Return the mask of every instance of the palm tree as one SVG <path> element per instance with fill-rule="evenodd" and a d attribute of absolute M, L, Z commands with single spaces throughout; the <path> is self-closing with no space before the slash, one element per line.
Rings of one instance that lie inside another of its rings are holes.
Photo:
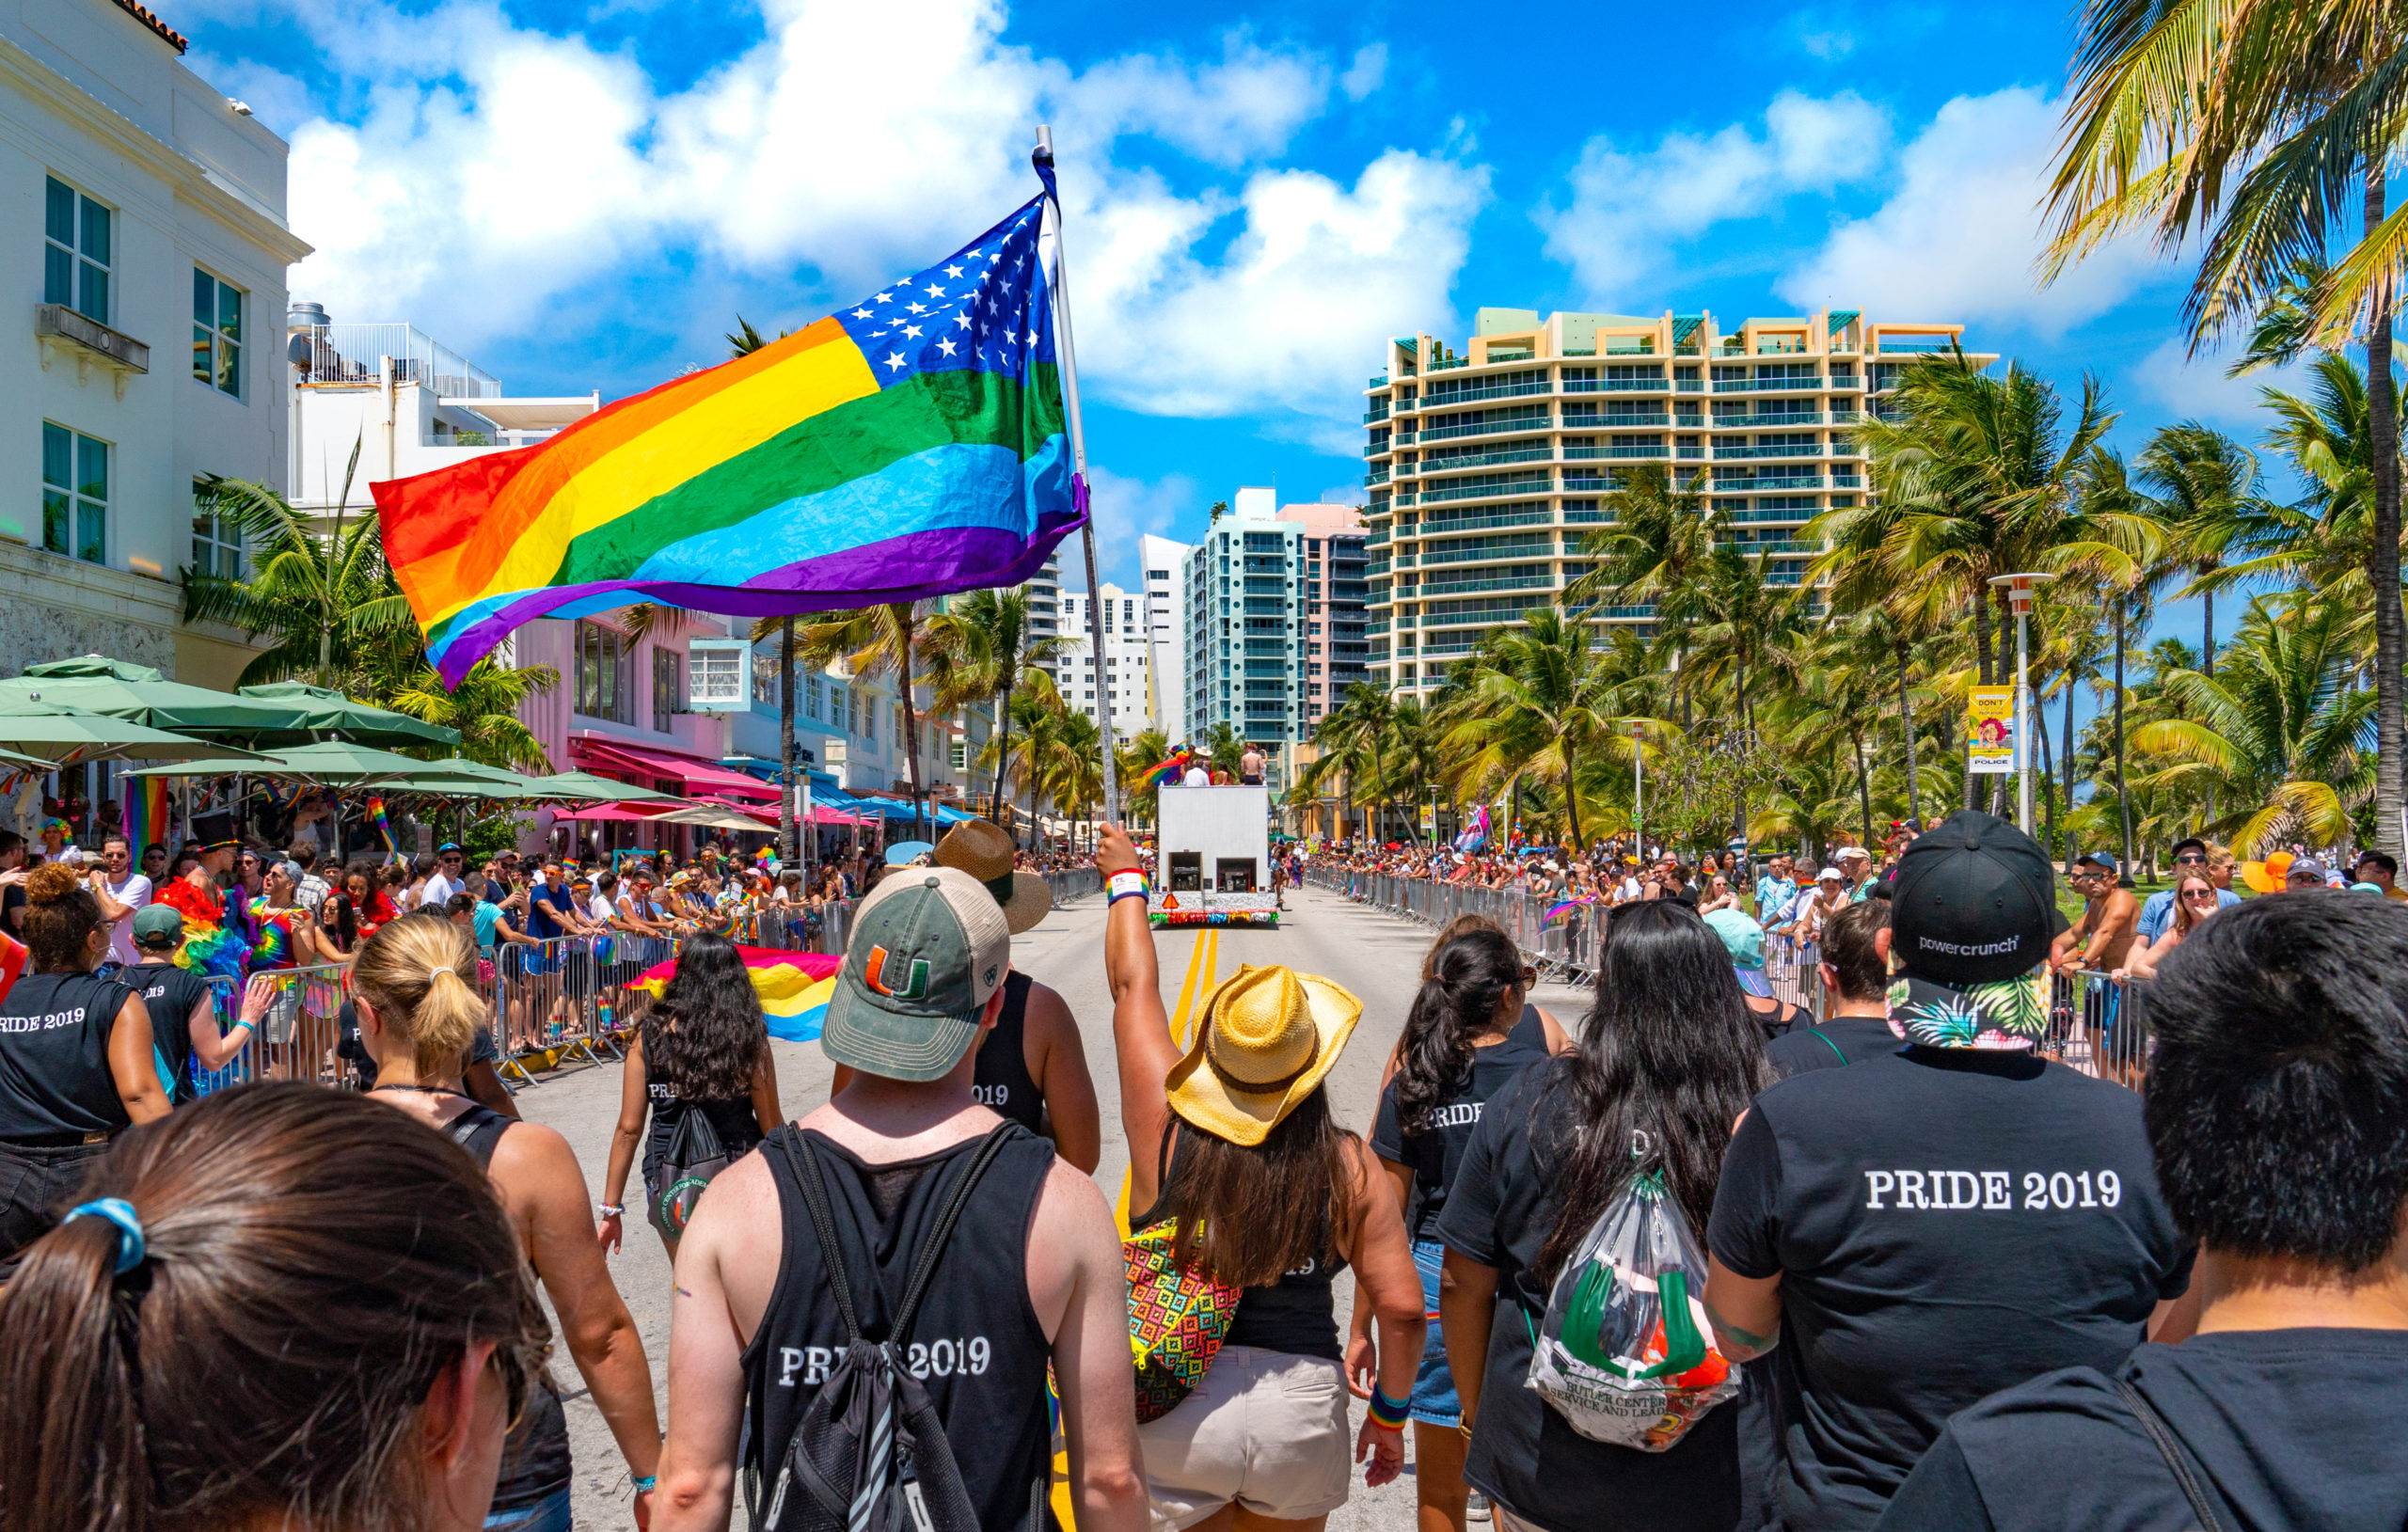
<path fill-rule="evenodd" d="M 1019 688 L 1037 686 L 1052 689 L 1051 674 L 1044 669 L 1069 649 L 1072 640 L 1034 633 L 1027 592 L 1022 589 L 974 590 L 928 619 L 923 643 L 934 706 L 949 711 L 973 703 L 993 703 L 1003 741 L 996 750 L 994 801 L 999 806 L 1005 801 L 1004 772 L 1009 756 L 1013 696 Z"/>
<path fill-rule="evenodd" d="M 2295 834 L 2323 845 L 2351 835 L 2350 811 L 2376 789 L 2371 731 L 2375 694 L 2352 684 L 2359 666 L 2345 633 L 2351 614 L 2327 603 L 2295 596 L 2279 606 L 2264 598 L 2252 602 L 2216 675 L 2178 669 L 2161 677 L 2162 689 L 2189 716 L 2145 723 L 2133 734 L 2134 747 L 2167 763 L 2140 780 L 2147 787 L 2177 787 L 2233 807 L 2210 826 L 2248 855 Z"/>
<path fill-rule="evenodd" d="M 1142 815 L 1149 821 L 1158 821 L 1159 787 L 1149 769 L 1169 757 L 1172 746 L 1164 732 L 1149 726 L 1124 741 L 1115 753 L 1115 770 L 1121 787 L 1123 813 L 1133 824 Z"/>
<path fill-rule="evenodd" d="M 1520 627 L 1493 630 L 1471 657 L 1465 690 L 1446 703 L 1437 720 L 1446 728 L 1446 749 L 1458 759 L 1457 781 L 1479 787 L 1498 783 L 1513 791 L 1526 776 L 1563 784 L 1569 826 L 1575 844 L 1583 844 L 1575 785 L 1582 757 L 1602 754 L 1621 720 L 1610 713 L 1614 677 L 1598 663 L 1586 624 L 1559 608 L 1542 608 L 1528 611 Z"/>
<path fill-rule="evenodd" d="M 446 687 L 435 668 L 422 662 L 409 680 L 384 692 L 383 703 L 395 710 L 460 733 L 455 754 L 486 766 L 545 773 L 552 767 L 539 739 L 518 716 L 526 701 L 557 684 L 558 672 L 549 667 L 501 668 L 485 659 L 470 670 L 457 687 Z"/>
<path fill-rule="evenodd" d="M 1394 703 L 1388 692 L 1357 681 L 1347 687 L 1337 703 L 1315 723 L 1312 738 L 1319 754 L 1299 772 L 1291 790 L 1291 801 L 1303 806 L 1326 794 L 1331 778 L 1339 778 L 1341 828 L 1353 818 L 1347 810 L 1357 803 L 1357 785 L 1377 776 L 1380 750 L 1388 732 Z"/>
<path fill-rule="evenodd" d="M 2387 164 L 2408 132 L 2408 101 L 2396 87 L 2408 25 L 2398 8 L 2316 0 L 2087 0 L 2051 203 L 2058 224 L 2046 276 L 2054 276 L 2099 244 L 2144 225 L 2169 249 L 2194 241 L 2202 253 L 2184 310 L 2195 347 L 2273 308 L 2305 313 L 2301 328 L 2330 352 L 2356 340 L 2366 347 L 2372 490 L 2365 575 L 2374 630 L 2378 773 L 2374 791 L 2376 844 L 2395 856 L 2402 850 L 2403 772 L 2408 772 L 2408 619 L 2401 608 L 2401 490 L 2392 339 L 2408 220 L 2387 209 Z"/>
<path fill-rule="evenodd" d="M 799 635 L 799 650 L 805 662 L 818 668 L 841 661 L 855 676 L 893 675 L 897 698 L 904 714 L 907 760 L 913 801 L 915 830 L 925 831 L 927 813 L 920 755 L 918 719 L 914 692 L 919 680 L 915 667 L 915 649 L 927 604 L 905 602 L 816 614 L 806 621 Z"/>
<path fill-rule="evenodd" d="M 1068 711 L 1048 677 L 1041 686 L 1033 686 L 1016 692 L 1009 703 L 1011 720 L 1020 731 L 1021 744 L 1017 758 L 1006 755 L 1001 732 L 988 742 L 975 760 L 980 766 L 995 766 L 1001 781 L 1007 774 L 1017 789 L 1027 792 L 1029 802 L 1027 822 L 1031 829 L 1030 845 L 1034 845 L 1038 806 L 1046 786 L 1042 764 L 1050 756 Z M 998 804 L 998 817 L 1004 816 L 1006 805 Z"/>
<path fill-rule="evenodd" d="M 2226 543 L 2225 531 L 2240 510 L 2256 499 L 2259 466 L 2255 453 L 2196 419 L 2159 429 L 2139 458 L 2140 476 L 2173 526 L 2185 563 L 2203 600 L 2202 670 L 2212 675 L 2215 653 L 2213 587 L 2199 584 L 2222 563 Z"/>
<path fill-rule="evenodd" d="M 237 684 L 250 685 L 308 675 L 316 685 L 342 690 L 356 685 L 384 650 L 423 650 L 420 631 L 384 556 L 380 524 L 372 514 L 351 520 L 345 503 L 339 503 L 331 529 L 320 530 L 316 514 L 297 510 L 281 494 L 263 484 L 211 476 L 196 490 L 200 508 L 237 529 L 253 561 L 250 578 L 189 567 L 182 571 L 185 621 L 220 620 L 274 641 L 246 666 Z M 355 442 L 341 500 L 346 501 L 360 450 Z"/>

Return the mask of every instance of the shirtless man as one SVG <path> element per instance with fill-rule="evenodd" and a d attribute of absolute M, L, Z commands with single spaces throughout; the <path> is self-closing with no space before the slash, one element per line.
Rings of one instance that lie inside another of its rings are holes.
<path fill-rule="evenodd" d="M 1245 746 L 1240 761 L 1240 781 L 1242 784 L 1255 785 L 1263 783 L 1266 766 L 1266 759 L 1258 746 L 1249 741 Z"/>
<path fill-rule="evenodd" d="M 2079 970 L 2110 971 L 2124 965 L 2136 934 L 2140 906 L 2132 892 L 2118 887 L 2118 864 L 2113 856 L 2103 851 L 2093 851 L 2078 861 L 2068 879 L 2087 902 L 2083 917 L 2052 941 L 2051 967 L 2059 972 Z"/>

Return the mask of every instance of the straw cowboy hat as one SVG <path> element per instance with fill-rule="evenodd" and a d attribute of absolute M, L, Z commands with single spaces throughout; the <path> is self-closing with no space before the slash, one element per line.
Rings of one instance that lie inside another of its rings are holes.
<path fill-rule="evenodd" d="M 1362 1003 L 1348 990 L 1320 976 L 1296 972 L 1284 966 L 1244 966 L 1208 996 L 1194 1048 L 1166 1076 L 1168 1104 L 1180 1117 L 1197 1128 L 1242 1145 L 1259 1145 L 1275 1127 L 1317 1087 L 1337 1060 L 1360 1017 Z"/>
<path fill-rule="evenodd" d="M 931 854 L 934 865 L 963 871 L 982 883 L 1004 909 L 1009 932 L 1018 935 L 1038 924 L 1052 908 L 1051 889 L 1040 875 L 1014 873 L 1014 842 L 1005 830 L 988 820 L 974 819 L 957 826 L 943 836 Z"/>

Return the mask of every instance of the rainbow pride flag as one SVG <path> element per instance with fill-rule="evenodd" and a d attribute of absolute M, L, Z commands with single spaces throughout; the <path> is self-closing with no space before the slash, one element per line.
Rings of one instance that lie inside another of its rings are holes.
<path fill-rule="evenodd" d="M 153 843 L 166 845 L 170 814 L 167 780 L 164 779 L 139 779 L 128 777 L 120 781 L 124 795 L 121 805 L 122 823 L 137 863 L 143 848 Z"/>
<path fill-rule="evenodd" d="M 535 618 L 581 616 L 642 602 L 740 616 L 792 614 L 1021 584 L 1085 517 L 1085 485 L 1072 474 L 1054 334 L 1048 197 L 1039 195 L 942 262 L 751 355 L 615 403 L 535 446 L 490 454 L 419 476 L 372 484 L 387 552 L 445 683 L 454 686 L 512 630 Z"/>
<path fill-rule="evenodd" d="M 738 945 L 760 1000 L 770 1036 L 795 1041 L 808 1041 L 819 1037 L 842 960 L 838 956 L 800 953 Z M 659 999 L 676 967 L 673 957 L 647 970 L 629 986 Z"/>

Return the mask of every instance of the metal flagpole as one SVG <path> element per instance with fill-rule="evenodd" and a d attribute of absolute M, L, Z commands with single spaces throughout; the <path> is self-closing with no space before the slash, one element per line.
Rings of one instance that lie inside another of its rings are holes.
<path fill-rule="evenodd" d="M 1117 826 L 1121 821 L 1112 717 L 1110 671 L 1106 654 L 1098 557 L 1076 377 L 1073 340 L 1067 290 L 1067 261 L 1062 236 L 1062 218 L 1054 175 L 1054 161 L 1049 125 L 1039 125 L 1032 161 L 1045 186 L 1047 216 L 1052 228 L 1053 248 L 1049 276 L 1067 420 L 1074 466 L 1074 503 L 1087 515 L 1082 532 L 1087 585 L 1089 635 L 1098 684 L 1098 718 L 1101 731 L 1105 819 Z"/>
<path fill-rule="evenodd" d="M 1634 722 L 1631 727 L 1634 757 L 1634 851 L 1643 861 L 1646 855 L 1643 835 L 1643 725 Z"/>

